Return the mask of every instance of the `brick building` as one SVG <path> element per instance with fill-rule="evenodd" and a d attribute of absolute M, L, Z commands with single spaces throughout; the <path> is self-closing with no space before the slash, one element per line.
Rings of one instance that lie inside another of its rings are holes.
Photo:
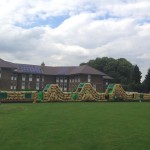
<path fill-rule="evenodd" d="M 5 90 L 42 90 L 45 86 L 45 85 L 49 83 L 52 84 L 58 84 L 60 88 L 64 91 L 72 91 L 79 83 L 88 82 L 92 84 L 94 88 L 98 91 L 104 91 L 107 85 L 111 80 L 112 78 L 107 75 L 106 74 L 91 67 L 87 65 L 79 66 L 72 66 L 56 67 L 46 66 L 43 62 L 39 67 L 38 65 L 18 64 L 5 61 L 1 59 L 0 60 L 0 91 Z"/>

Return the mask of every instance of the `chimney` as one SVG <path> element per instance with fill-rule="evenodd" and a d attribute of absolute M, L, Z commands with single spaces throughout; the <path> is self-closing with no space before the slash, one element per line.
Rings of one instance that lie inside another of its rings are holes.
<path fill-rule="evenodd" d="M 45 63 L 43 61 L 41 64 L 42 70 L 45 66 Z"/>

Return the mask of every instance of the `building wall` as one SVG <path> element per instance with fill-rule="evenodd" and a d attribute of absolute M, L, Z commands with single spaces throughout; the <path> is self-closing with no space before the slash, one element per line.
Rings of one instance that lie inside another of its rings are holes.
<path fill-rule="evenodd" d="M 55 83 L 59 85 L 59 86 L 62 90 L 63 91 L 69 91 L 69 76 L 63 75 L 58 75 L 60 76 L 56 76 L 55 79 Z"/>
<path fill-rule="evenodd" d="M 91 78 L 91 83 L 93 87 L 95 87 L 98 92 L 103 92 L 105 90 L 103 86 L 103 80 L 102 76 L 94 75 L 92 75 Z"/>
<path fill-rule="evenodd" d="M 68 91 L 74 91 L 77 87 L 79 84 L 79 83 L 83 82 L 81 80 L 81 75 L 71 75 L 69 76 L 68 87 Z"/>
<path fill-rule="evenodd" d="M 4 68 L 3 67 L 0 71 L 1 74 L 0 79 L 0 90 L 43 90 L 43 89 L 46 85 L 47 84 L 58 84 L 60 88 L 64 91 L 74 91 L 72 90 L 78 87 L 79 83 L 86 83 L 88 82 L 92 84 L 92 85 L 97 91 L 102 92 L 105 90 L 106 86 L 105 87 L 106 81 L 101 77 L 103 76 L 95 75 L 82 74 L 72 75 L 67 75 L 69 76 L 63 75 L 56 76 L 52 75 L 43 75 L 33 74 L 17 73 L 10 69 Z M 23 78 L 22 78 L 24 75 L 24 81 Z M 32 81 L 31 79 L 32 77 Z"/>
<path fill-rule="evenodd" d="M 69 91 L 71 91 L 79 85 L 79 83 L 91 83 L 92 85 L 97 91 L 102 92 L 104 91 L 103 80 L 102 76 L 96 75 L 90 75 L 90 76 L 86 74 L 84 75 L 85 74 L 81 74 L 77 75 L 73 75 L 69 76 Z"/>
<path fill-rule="evenodd" d="M 47 84 L 55 84 L 56 82 L 56 76 L 48 75 L 44 75 L 44 81 L 43 88 L 41 85 L 41 89 L 43 89 L 46 85 Z"/>
<path fill-rule="evenodd" d="M 0 81 L 0 90 L 10 90 L 11 82 L 11 69 L 7 68 L 1 68 L 1 72 L 0 70 L 1 74 Z"/>
<path fill-rule="evenodd" d="M 11 78 L 10 76 L 11 84 L 10 82 L 11 86 L 10 84 L 10 90 L 17 90 L 17 86 L 18 82 L 17 84 L 18 80 L 18 74 L 12 71 L 11 74 Z"/>
<path fill-rule="evenodd" d="M 43 89 L 46 85 L 47 84 L 54 84 L 55 82 L 55 76 L 45 75 L 33 74 L 29 74 L 19 73 L 18 76 L 18 83 L 17 90 L 24 90 L 22 89 L 29 90 L 43 90 Z M 24 80 L 23 78 L 24 76 Z M 24 89 L 23 87 L 24 85 Z"/>

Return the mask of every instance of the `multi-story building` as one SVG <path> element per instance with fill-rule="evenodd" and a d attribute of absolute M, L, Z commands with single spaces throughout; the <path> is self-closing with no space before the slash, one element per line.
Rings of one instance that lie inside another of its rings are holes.
<path fill-rule="evenodd" d="M 98 91 L 104 91 L 108 83 L 111 82 L 112 77 L 110 77 L 106 74 L 91 67 L 87 65 L 79 66 L 68 66 L 56 67 L 46 66 L 43 62 L 39 67 L 38 65 L 18 64 L 10 62 L 5 61 L 1 59 L 0 60 L 0 91 L 5 90 L 42 90 L 45 86 L 47 84 L 58 84 L 60 88 L 64 91 L 71 91 L 77 87 L 79 83 L 83 83 L 87 82 L 91 83 L 94 88 Z"/>

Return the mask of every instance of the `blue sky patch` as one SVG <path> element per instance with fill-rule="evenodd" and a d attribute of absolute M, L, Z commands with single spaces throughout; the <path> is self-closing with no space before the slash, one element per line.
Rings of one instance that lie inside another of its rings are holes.
<path fill-rule="evenodd" d="M 139 20 L 138 19 L 138 24 L 141 25 L 147 24 L 148 23 L 149 25 L 150 21 L 150 18 L 144 18 Z"/>
<path fill-rule="evenodd" d="M 69 16 L 66 15 L 62 16 L 53 16 L 49 17 L 46 19 L 45 20 L 40 18 L 34 19 L 36 20 L 29 21 L 27 21 L 32 23 L 16 23 L 15 25 L 20 27 L 28 29 L 30 28 L 42 26 L 46 26 L 47 25 L 51 27 L 51 28 L 55 28 L 59 26 L 59 25 L 63 23 L 63 21 L 69 18 Z"/>
<path fill-rule="evenodd" d="M 108 12 L 107 11 L 104 15 L 98 16 L 96 18 L 97 20 L 101 20 L 114 19 L 121 19 L 121 17 L 113 15 Z"/>

